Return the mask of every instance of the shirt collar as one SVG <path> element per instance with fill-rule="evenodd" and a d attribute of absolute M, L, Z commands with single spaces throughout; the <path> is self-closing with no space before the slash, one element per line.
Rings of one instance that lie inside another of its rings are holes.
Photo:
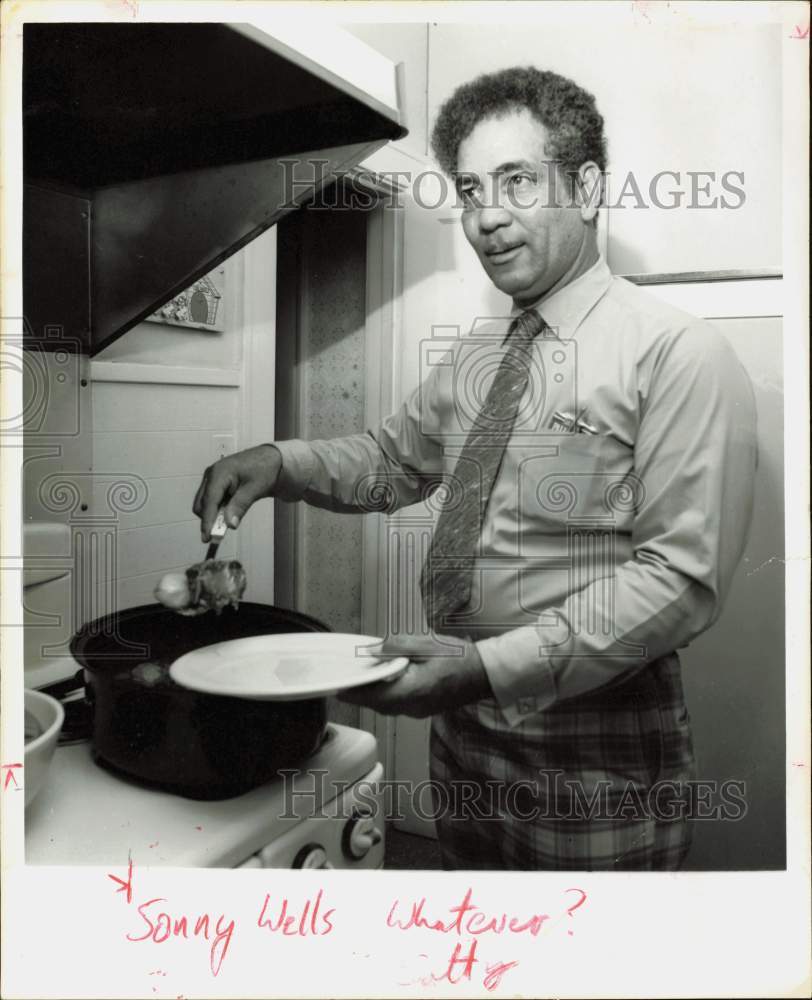
<path fill-rule="evenodd" d="M 560 340 L 571 338 L 587 315 L 608 289 L 612 278 L 611 272 L 603 258 L 599 257 L 598 261 L 587 271 L 576 279 L 547 297 L 543 296 L 528 307 L 514 307 L 511 313 L 512 317 L 518 316 L 528 308 L 536 309 L 543 317 L 545 321 L 557 334 Z"/>

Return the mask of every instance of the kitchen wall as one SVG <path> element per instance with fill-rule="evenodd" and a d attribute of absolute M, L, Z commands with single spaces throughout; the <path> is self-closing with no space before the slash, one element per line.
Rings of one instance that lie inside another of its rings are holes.
<path fill-rule="evenodd" d="M 610 196 L 616 201 L 631 170 L 647 200 L 650 181 L 660 171 L 676 171 L 680 182 L 663 177 L 657 190 L 662 203 L 670 203 L 669 191 L 681 192 L 683 206 L 691 200 L 690 171 L 716 171 L 713 193 L 721 195 L 720 176 L 733 170 L 744 174 L 745 202 L 735 210 L 633 208 L 638 199 L 625 196 L 621 208 L 601 212 L 601 226 L 608 230 L 607 260 L 616 274 L 771 268 L 781 267 L 781 29 L 778 24 L 727 29 L 676 17 L 673 25 L 650 24 L 630 14 L 626 27 L 611 30 L 587 17 L 546 28 L 539 24 L 346 24 L 346 28 L 393 60 L 405 62 L 407 123 L 413 134 L 369 160 L 381 169 L 411 171 L 413 199 L 407 199 L 401 385 L 404 394 L 419 380 L 419 341 L 430 334 L 433 325 L 452 324 L 467 330 L 476 316 L 504 315 L 508 300 L 489 284 L 463 236 L 451 192 L 444 203 L 441 189 L 425 172 L 438 170 L 429 153 L 428 138 L 439 106 L 459 84 L 485 72 L 527 63 L 569 76 L 595 94 L 609 140 Z M 721 87 L 718 82 L 732 66 L 736 68 L 736 87 Z"/>
<path fill-rule="evenodd" d="M 691 193 L 689 171 L 743 172 L 746 201 L 735 211 L 631 209 L 636 199 L 625 199 L 626 208 L 602 210 L 599 235 L 615 274 L 775 268 L 781 265 L 781 59 L 779 26 L 737 26 L 735 32 L 694 22 L 674 12 L 672 24 L 650 24 L 630 7 L 627 24 L 610 30 L 590 17 L 566 24 L 347 24 L 348 28 L 392 59 L 406 63 L 406 102 L 413 134 L 372 157 L 368 165 L 381 171 L 411 171 L 411 190 L 404 200 L 404 271 L 396 378 L 402 400 L 421 378 L 421 345 L 437 327 L 467 330 L 477 316 L 505 315 L 511 304 L 488 283 L 458 224 L 459 214 L 425 172 L 435 170 L 426 145 L 438 106 L 458 84 L 482 72 L 529 63 L 567 75 L 594 92 L 606 121 L 609 142 L 611 195 L 616 179 L 634 170 L 644 192 L 652 176 L 665 169 L 679 172 L 684 205 Z M 699 827 L 690 863 L 698 868 L 781 867 L 784 862 L 783 632 L 781 479 L 780 306 L 754 303 L 748 319 L 746 303 L 705 312 L 697 301 L 697 312 L 718 318 L 757 383 L 764 450 L 771 456 L 761 466 L 754 532 L 722 623 L 685 653 L 686 679 L 703 777 L 745 779 L 751 792 L 750 811 L 744 823 Z M 418 782 L 427 777 L 426 723 L 397 720 L 393 777 Z M 412 815 L 405 827 L 430 835 L 430 826 Z M 719 86 L 735 66 L 735 86 Z"/>
<path fill-rule="evenodd" d="M 253 433 L 252 423 L 260 422 L 256 432 L 261 440 L 272 436 L 273 413 L 275 233 L 269 232 L 225 263 L 224 327 L 221 333 L 143 322 L 102 352 L 91 363 L 94 490 L 93 511 L 101 518 L 107 511 L 107 496 L 111 482 L 131 483 L 136 497 L 116 510 L 118 548 L 116 565 L 110 568 L 116 579 L 118 608 L 151 602 L 154 585 L 163 573 L 182 569 L 203 557 L 198 521 L 190 507 L 204 469 L 223 453 L 237 451 Z M 272 600 L 272 511 L 270 503 L 254 508 L 237 533 L 228 532 L 219 554 L 242 559 L 250 580 L 247 599 Z"/>
<path fill-rule="evenodd" d="M 750 375 L 756 397 L 759 457 L 750 537 L 720 620 L 681 653 L 686 700 L 693 721 L 698 778 L 738 784 L 746 806 L 736 822 L 698 818 L 694 824 L 694 843 L 687 866 L 697 870 L 783 868 L 786 862 L 785 837 L 785 696 L 787 667 L 784 638 L 784 448 L 783 331 L 781 294 L 769 289 L 776 282 L 762 282 L 765 287 L 760 308 L 742 309 L 742 294 L 720 286 L 712 320 L 727 337 Z M 671 293 L 678 295 L 686 291 L 672 286 Z"/>
<path fill-rule="evenodd" d="M 675 171 L 680 177 L 663 176 L 655 190 L 662 205 L 672 204 L 671 191 L 682 191 L 682 205 L 692 202 L 689 172 L 710 171 L 717 175 L 711 195 L 693 199 L 703 207 L 724 194 L 719 178 L 730 171 L 744 176 L 727 178 L 729 184 L 743 187 L 747 198 L 734 210 L 699 208 L 688 210 L 639 208 L 632 181 L 618 209 L 609 209 L 609 263 L 615 273 L 703 271 L 725 268 L 755 268 L 781 265 L 781 26 L 710 25 L 674 15 L 670 23 L 650 23 L 630 16 L 626 28 L 607 31 L 606 26 L 582 17 L 576 25 L 549 30 L 518 24 L 500 26 L 497 39 L 491 26 L 444 24 L 433 26 L 429 38 L 429 121 L 454 88 L 477 74 L 516 65 L 533 65 L 568 76 L 595 95 L 608 138 L 610 205 L 618 198 L 631 171 L 647 204 L 651 180 L 662 171 Z M 735 86 L 720 85 L 735 67 Z M 739 197 L 727 194 L 727 202 L 738 205 Z"/>

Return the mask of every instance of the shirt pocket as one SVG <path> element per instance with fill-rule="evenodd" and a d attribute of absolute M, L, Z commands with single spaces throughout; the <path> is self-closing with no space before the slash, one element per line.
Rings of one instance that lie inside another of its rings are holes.
<path fill-rule="evenodd" d="M 642 498 L 641 487 L 633 473 L 633 449 L 611 435 L 572 434 L 555 439 L 556 453 L 543 455 L 524 454 L 519 461 L 519 515 L 523 522 L 534 522 L 558 531 L 569 522 L 587 519 L 595 524 L 622 530 L 627 529 Z"/>

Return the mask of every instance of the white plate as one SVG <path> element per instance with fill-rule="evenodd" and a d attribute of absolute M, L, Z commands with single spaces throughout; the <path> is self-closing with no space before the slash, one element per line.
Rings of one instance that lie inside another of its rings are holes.
<path fill-rule="evenodd" d="M 258 700 L 294 700 L 332 695 L 352 687 L 394 678 L 408 666 L 408 658 L 384 659 L 370 655 L 368 648 L 382 641 L 376 637 L 335 633 L 286 633 L 231 640 L 200 648 L 183 655 L 170 666 L 170 675 L 179 685 L 206 693 Z"/>

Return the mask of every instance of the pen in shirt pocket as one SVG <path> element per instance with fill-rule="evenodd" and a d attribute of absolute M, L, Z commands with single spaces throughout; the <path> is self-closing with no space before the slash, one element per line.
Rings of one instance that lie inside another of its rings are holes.
<path fill-rule="evenodd" d="M 553 416 L 549 426 L 554 429 L 589 435 L 597 435 L 599 431 L 598 427 L 587 422 L 584 417 L 587 411 L 585 406 L 581 411 L 574 416 L 569 415 L 560 411 L 556 411 Z"/>

